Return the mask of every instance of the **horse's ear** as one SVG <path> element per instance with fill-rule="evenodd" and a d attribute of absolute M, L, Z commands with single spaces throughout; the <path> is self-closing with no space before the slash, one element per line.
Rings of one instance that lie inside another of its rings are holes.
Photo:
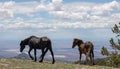
<path fill-rule="evenodd" d="M 20 41 L 23 42 L 23 40 Z"/>
<path fill-rule="evenodd" d="M 80 43 L 84 43 L 83 40 L 79 40 Z"/>

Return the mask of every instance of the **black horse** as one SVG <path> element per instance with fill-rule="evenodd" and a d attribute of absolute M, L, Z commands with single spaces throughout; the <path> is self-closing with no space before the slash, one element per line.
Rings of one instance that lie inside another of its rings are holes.
<path fill-rule="evenodd" d="M 54 54 L 52 50 L 51 41 L 49 38 L 45 37 L 41 37 L 41 38 L 35 36 L 31 36 L 21 41 L 20 46 L 20 51 L 21 53 L 27 44 L 29 46 L 29 50 L 28 53 L 31 59 L 35 61 L 37 61 L 36 54 L 36 49 L 41 49 L 42 53 L 40 57 L 42 59 L 38 62 L 43 62 L 44 57 L 47 51 L 49 50 L 51 53 L 53 61 L 52 60 L 53 65 L 55 61 L 54 56 Z M 34 50 L 34 54 L 35 58 L 34 59 L 30 53 L 33 48 Z"/>

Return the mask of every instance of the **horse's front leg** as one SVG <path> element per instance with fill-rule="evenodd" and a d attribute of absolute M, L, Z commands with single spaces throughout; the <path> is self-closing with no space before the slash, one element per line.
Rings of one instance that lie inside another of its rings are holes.
<path fill-rule="evenodd" d="M 28 52 L 29 55 L 32 60 L 35 59 L 31 56 L 30 52 L 32 51 L 32 48 L 30 48 Z"/>
<path fill-rule="evenodd" d="M 44 51 L 44 49 L 41 49 L 41 53 L 40 60 L 42 58 Z"/>
<path fill-rule="evenodd" d="M 36 54 L 36 49 L 34 49 L 34 57 L 35 57 L 34 61 L 37 61 Z"/>

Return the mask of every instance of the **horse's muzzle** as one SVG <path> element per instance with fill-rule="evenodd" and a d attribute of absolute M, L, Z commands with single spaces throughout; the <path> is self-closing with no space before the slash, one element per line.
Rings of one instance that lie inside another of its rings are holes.
<path fill-rule="evenodd" d="M 74 46 L 71 47 L 74 48 Z"/>
<path fill-rule="evenodd" d="M 21 52 L 24 50 L 20 49 L 20 53 Z"/>
<path fill-rule="evenodd" d="M 19 51 L 22 52 L 22 50 Z"/>

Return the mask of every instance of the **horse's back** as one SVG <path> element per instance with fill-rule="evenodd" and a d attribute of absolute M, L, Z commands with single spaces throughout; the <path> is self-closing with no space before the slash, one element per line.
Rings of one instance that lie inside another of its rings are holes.
<path fill-rule="evenodd" d="M 93 43 L 89 41 L 86 42 L 80 45 L 82 46 L 79 47 L 83 48 L 87 47 L 88 48 L 93 46 Z"/>
<path fill-rule="evenodd" d="M 40 40 L 40 44 L 43 45 L 47 46 L 51 45 L 51 40 L 47 37 L 41 37 Z"/>
<path fill-rule="evenodd" d="M 29 46 L 33 47 L 37 47 L 39 45 L 40 39 L 38 37 L 34 36 L 33 35 L 29 41 Z"/>
<path fill-rule="evenodd" d="M 50 45 L 51 43 L 50 39 L 47 37 L 41 37 L 31 36 L 31 38 L 29 42 L 29 46 L 36 48 L 40 48 L 38 49 L 44 48 Z"/>
<path fill-rule="evenodd" d="M 80 45 L 80 48 L 81 52 L 85 53 L 88 52 L 89 49 L 93 48 L 93 43 L 89 41 L 87 42 L 86 42 Z"/>
<path fill-rule="evenodd" d="M 51 40 L 47 37 L 41 37 L 41 39 L 40 37 L 41 41 L 49 41 Z"/>
<path fill-rule="evenodd" d="M 35 43 L 35 44 L 40 42 L 40 39 L 36 37 L 32 37 L 30 40 L 30 42 Z"/>
<path fill-rule="evenodd" d="M 85 43 L 85 46 L 87 50 L 90 50 L 88 49 L 93 50 L 94 46 L 93 48 L 93 43 L 89 41 Z"/>
<path fill-rule="evenodd" d="M 93 43 L 89 41 L 88 41 L 84 43 L 86 44 L 84 45 L 88 46 L 93 47 Z"/>
<path fill-rule="evenodd" d="M 39 42 L 45 41 L 49 41 L 50 39 L 47 37 L 41 37 L 31 36 L 31 37 L 30 41 L 38 43 Z"/>

